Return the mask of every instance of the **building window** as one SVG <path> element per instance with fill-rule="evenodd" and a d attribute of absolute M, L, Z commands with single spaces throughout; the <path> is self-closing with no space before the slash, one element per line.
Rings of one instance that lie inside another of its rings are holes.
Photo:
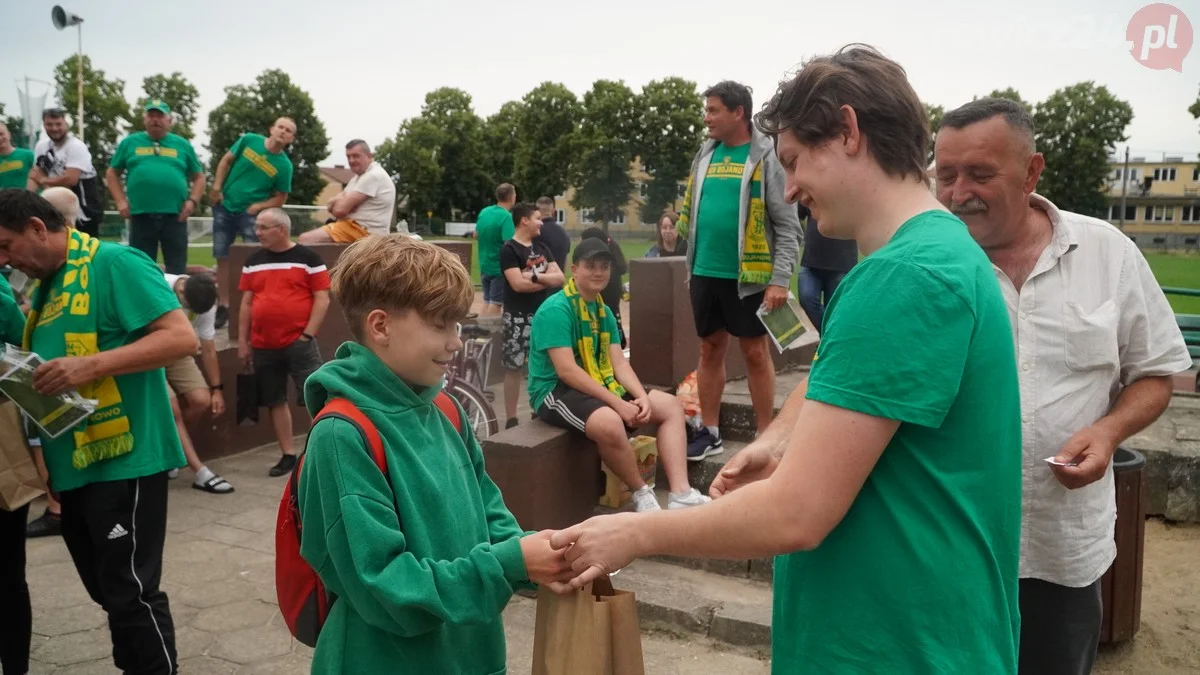
<path fill-rule="evenodd" d="M 1145 222 L 1172 222 L 1174 214 L 1174 206 L 1160 206 L 1147 206 L 1145 209 Z"/>
<path fill-rule="evenodd" d="M 1193 169 L 1192 180 L 1194 182 L 1200 181 L 1200 168 Z"/>
<path fill-rule="evenodd" d="M 612 220 L 610 224 L 624 225 L 626 221 L 625 214 L 621 211 L 616 218 Z"/>
<path fill-rule="evenodd" d="M 1185 237 L 1184 242 L 1185 246 L 1193 247 L 1197 246 L 1198 241 L 1200 241 L 1200 238 L 1194 237 Z"/>
<path fill-rule="evenodd" d="M 594 209 L 582 209 L 578 211 L 579 217 L 580 224 L 592 224 L 595 222 L 594 217 Z"/>
<path fill-rule="evenodd" d="M 1119 203 L 1115 203 L 1110 206 L 1109 216 L 1108 220 L 1113 221 L 1117 221 L 1121 220 L 1120 214 L 1121 208 Z M 1125 210 L 1125 221 L 1132 221 L 1136 220 L 1137 214 L 1137 207 L 1132 205 L 1126 205 Z"/>
<path fill-rule="evenodd" d="M 562 225 L 566 223 L 566 211 L 563 209 L 557 209 L 556 214 L 556 220 L 557 224 Z"/>
<path fill-rule="evenodd" d="M 1157 245 L 1161 245 L 1166 243 L 1166 238 L 1164 237 L 1154 237 L 1153 239 L 1153 243 Z"/>
<path fill-rule="evenodd" d="M 1155 181 L 1164 182 L 1171 182 L 1176 180 L 1177 170 L 1175 167 L 1162 167 L 1154 169 L 1153 177 Z"/>
<path fill-rule="evenodd" d="M 646 198 L 648 195 L 648 187 L 647 183 L 643 182 L 638 182 L 638 193 L 641 198 Z"/>
<path fill-rule="evenodd" d="M 677 189 L 678 198 L 683 198 L 686 193 L 686 184 L 680 183 Z"/>
<path fill-rule="evenodd" d="M 1186 205 L 1182 207 L 1181 222 L 1187 223 L 1192 222 L 1200 222 L 1200 205 Z"/>

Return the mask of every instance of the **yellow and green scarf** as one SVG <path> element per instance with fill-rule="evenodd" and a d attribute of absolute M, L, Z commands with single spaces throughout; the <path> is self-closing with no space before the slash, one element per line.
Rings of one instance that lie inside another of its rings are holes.
<path fill-rule="evenodd" d="M 762 178 L 763 164 L 761 160 L 755 167 L 751 180 L 749 205 L 741 250 L 738 279 L 740 283 L 764 285 L 769 284 L 773 275 L 773 262 L 766 235 L 765 220 L 765 203 L 762 197 L 763 191 Z M 687 240 L 690 228 L 690 215 L 695 177 L 694 171 L 689 177 L 683 200 L 682 210 L 676 227 L 680 237 Z"/>
<path fill-rule="evenodd" d="M 608 310 L 602 298 L 596 297 L 598 310 L 595 317 L 589 310 L 588 304 L 581 296 L 577 288 L 576 281 L 573 277 L 567 283 L 564 289 L 564 294 L 573 307 L 579 327 L 575 350 L 582 362 L 582 366 L 591 378 L 617 396 L 625 396 L 626 390 L 616 381 L 609 352 L 611 342 L 609 333 L 600 329 L 608 315 Z M 596 349 L 598 340 L 599 350 Z"/>
<path fill-rule="evenodd" d="M 58 322 L 65 342 L 65 355 L 69 357 L 93 355 L 99 352 L 97 328 L 98 324 L 97 307 L 90 302 L 89 284 L 92 278 L 92 261 L 101 241 L 72 228 L 68 232 L 66 270 L 54 283 L 36 285 L 22 339 L 22 349 L 30 351 L 34 330 Z M 73 430 L 75 448 L 72 455 L 72 465 L 77 469 L 83 469 L 95 462 L 123 455 L 132 451 L 134 443 L 118 386 L 114 378 L 109 376 L 81 386 L 78 391 L 83 397 L 100 401 L 95 411 L 83 424 Z"/>

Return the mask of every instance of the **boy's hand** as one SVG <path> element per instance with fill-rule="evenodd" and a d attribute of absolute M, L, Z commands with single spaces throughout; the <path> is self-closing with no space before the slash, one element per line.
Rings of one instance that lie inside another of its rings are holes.
<path fill-rule="evenodd" d="M 557 593 L 567 593 L 573 590 L 568 582 L 575 576 L 570 563 L 566 560 L 565 551 L 552 549 L 550 545 L 550 538 L 554 531 L 545 530 L 535 534 L 526 536 L 519 540 L 529 580 L 537 584 L 545 586 Z"/>
<path fill-rule="evenodd" d="M 628 428 L 636 428 L 639 424 L 638 419 L 641 414 L 641 409 L 633 403 L 623 400 L 622 399 L 614 409 L 618 414 Z"/>
<path fill-rule="evenodd" d="M 649 395 L 647 394 L 634 400 L 633 403 L 638 409 L 639 413 L 635 421 L 640 425 L 648 423 L 650 420 L 652 412 Z"/>

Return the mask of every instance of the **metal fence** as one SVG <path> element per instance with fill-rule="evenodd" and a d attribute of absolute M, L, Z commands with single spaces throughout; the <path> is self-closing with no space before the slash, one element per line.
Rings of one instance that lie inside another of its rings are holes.
<path fill-rule="evenodd" d="M 291 220 L 293 234 L 298 234 L 323 226 L 330 213 L 323 207 L 294 205 L 285 205 L 281 207 L 287 212 Z M 123 242 L 128 243 L 128 222 L 115 211 L 105 211 L 99 230 L 100 236 L 107 239 L 119 239 Z M 212 216 L 195 216 L 188 219 L 189 239 L 193 246 L 211 242 L 213 222 Z"/>

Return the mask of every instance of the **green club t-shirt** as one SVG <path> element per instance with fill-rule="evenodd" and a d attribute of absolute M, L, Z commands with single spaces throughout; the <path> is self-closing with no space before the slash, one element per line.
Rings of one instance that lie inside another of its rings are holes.
<path fill-rule="evenodd" d="M 774 568 L 773 671 L 776 675 L 807 673 L 1016 673 L 1020 617 L 1017 600 L 1021 505 L 1021 437 L 1019 400 L 1013 338 L 1007 310 L 990 263 L 960 220 L 942 211 L 929 211 L 910 218 L 886 245 L 857 265 L 845 278 L 825 313 L 823 334 L 809 379 L 807 398 L 901 423 L 843 519 L 816 549 L 777 557 Z"/>
<path fill-rule="evenodd" d="M 20 345 L 22 341 L 25 320 L 22 312 L 16 301 L 11 287 L 6 278 L 0 275 L 0 340 L 9 344 Z"/>
<path fill-rule="evenodd" d="M 750 147 L 750 142 L 733 148 L 720 143 L 714 149 L 702 187 L 698 212 L 694 218 L 697 242 L 692 274 L 702 276 L 725 279 L 737 279 L 739 275 L 739 216 L 742 180 Z"/>
<path fill-rule="evenodd" d="M 583 367 L 576 343 L 580 336 L 578 321 L 571 303 L 563 292 L 559 291 L 545 300 L 536 313 L 532 322 L 530 348 L 528 364 L 528 387 L 532 408 L 536 411 L 541 405 L 546 396 L 557 386 L 559 379 L 548 352 L 552 348 L 568 347 L 573 350 L 577 364 Z M 608 332 L 610 344 L 620 344 L 617 322 L 611 310 L 606 310 L 599 332 Z M 600 300 L 588 304 L 589 312 L 597 316 Z M 595 342 L 596 350 L 600 349 L 599 333 Z"/>
<path fill-rule="evenodd" d="M 126 454 L 94 462 L 82 470 L 72 466 L 73 432 L 67 431 L 54 440 L 42 435 L 43 450 L 52 488 L 57 491 L 74 489 L 88 484 L 141 477 L 181 467 L 186 463 L 175 426 L 163 367 L 115 377 L 134 441 L 133 450 Z M 92 261 L 90 279 L 87 284 L 91 304 L 97 314 L 97 343 L 100 351 L 108 351 L 131 343 L 143 337 L 147 326 L 165 313 L 181 308 L 174 291 L 167 286 L 161 270 L 141 251 L 117 244 L 101 243 Z M 44 310 L 32 339 L 32 350 L 48 361 L 66 355 L 65 322 L 58 320 L 63 314 Z M 69 266 L 64 265 L 49 283 L 57 284 Z M 65 299 L 64 305 L 70 308 L 72 299 Z"/>
<path fill-rule="evenodd" d="M 497 276 L 501 274 L 499 259 L 500 251 L 504 243 L 513 237 L 515 228 L 511 213 L 506 209 L 498 205 L 492 205 L 482 209 L 477 218 L 475 231 L 478 242 L 478 250 L 480 270 L 481 275 Z"/>
<path fill-rule="evenodd" d="M 14 148 L 12 152 L 0 157 L 0 189 L 9 188 L 25 189 L 27 182 L 28 176 L 34 164 L 35 157 L 31 150 L 24 148 Z"/>
<path fill-rule="evenodd" d="M 266 137 L 259 134 L 246 133 L 229 149 L 234 159 L 222 188 L 224 200 L 222 206 L 230 212 L 242 213 L 252 204 L 269 199 L 277 192 L 290 193 L 292 188 L 293 164 L 285 152 L 269 153 L 266 147 Z"/>
<path fill-rule="evenodd" d="M 159 141 L 155 141 L 145 132 L 138 132 L 128 136 L 120 142 L 109 165 L 117 171 L 125 171 L 125 188 L 132 214 L 166 214 L 177 213 L 181 210 L 190 190 L 189 182 L 191 177 L 204 171 L 190 142 L 182 137 L 169 132 Z"/>

